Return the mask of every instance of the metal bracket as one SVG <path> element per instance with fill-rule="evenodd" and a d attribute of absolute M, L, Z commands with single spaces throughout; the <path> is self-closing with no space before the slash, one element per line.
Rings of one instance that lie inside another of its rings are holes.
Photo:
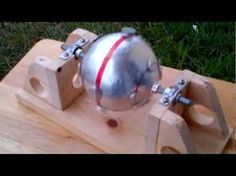
<path fill-rule="evenodd" d="M 88 40 L 84 38 L 82 38 L 78 40 L 75 43 L 71 44 L 63 44 L 61 45 L 61 49 L 64 50 L 59 56 L 59 58 L 63 60 L 67 60 L 73 58 L 75 56 L 77 58 L 83 58 L 83 51 L 82 47 L 86 45 L 88 42 Z"/>
<path fill-rule="evenodd" d="M 163 88 L 160 84 L 161 83 L 154 84 L 152 88 L 152 92 L 154 93 L 158 93 L 162 94 L 159 103 L 165 106 L 169 106 L 170 104 L 175 102 L 179 102 L 185 105 L 190 106 L 194 103 L 189 99 L 181 95 L 181 93 L 186 84 L 187 84 L 185 80 L 184 79 L 180 79 L 174 84 L 176 85 L 167 88 Z"/>

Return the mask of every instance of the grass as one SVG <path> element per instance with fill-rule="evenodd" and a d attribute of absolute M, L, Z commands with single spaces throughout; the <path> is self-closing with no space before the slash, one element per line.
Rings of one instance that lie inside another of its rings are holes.
<path fill-rule="evenodd" d="M 69 34 L 71 32 L 78 27 L 83 28 L 98 34 L 103 34 L 120 31 L 121 28 L 125 26 L 130 26 L 136 28 L 139 33 L 150 43 L 156 55 L 160 58 L 163 65 L 179 69 L 189 69 L 203 75 L 232 82 L 235 82 L 235 23 L 231 22 L 190 22 L 186 23 L 180 22 L 163 22 L 159 23 L 149 22 L 142 23 L 136 22 L 86 22 L 68 22 L 54 23 L 42 22 L 10 23 L 2 22 L 0 25 L 0 81 L 15 65 L 32 47 L 36 43 L 43 38 L 47 38 L 64 41 Z M 194 31 L 193 24 L 198 26 L 197 31 Z"/>

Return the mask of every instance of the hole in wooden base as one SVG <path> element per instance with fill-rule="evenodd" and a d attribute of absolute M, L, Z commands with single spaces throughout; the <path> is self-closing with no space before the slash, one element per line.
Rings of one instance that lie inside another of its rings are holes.
<path fill-rule="evenodd" d="M 209 125 L 213 123 L 214 119 L 213 116 L 214 118 L 214 113 L 212 111 L 205 107 L 199 104 L 195 104 L 197 105 L 194 105 L 190 108 L 194 108 L 193 112 L 196 112 L 190 114 L 190 118 L 196 123 L 203 126 Z"/>
<path fill-rule="evenodd" d="M 62 68 L 63 67 L 59 67 L 57 70 L 57 72 L 61 72 Z"/>
<path fill-rule="evenodd" d="M 176 149 L 172 147 L 168 146 L 165 146 L 161 148 L 161 154 L 180 154 L 180 152 Z"/>
<path fill-rule="evenodd" d="M 46 92 L 43 85 L 42 84 L 37 78 L 32 77 L 30 80 L 30 84 L 35 93 L 42 97 L 46 97 Z"/>
<path fill-rule="evenodd" d="M 118 122 L 117 121 L 113 119 L 109 119 L 107 122 L 107 125 L 112 128 L 114 128 L 118 127 Z"/>

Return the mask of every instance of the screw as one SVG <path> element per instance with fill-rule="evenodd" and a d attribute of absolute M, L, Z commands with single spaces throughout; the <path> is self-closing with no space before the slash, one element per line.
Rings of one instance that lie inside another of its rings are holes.
<path fill-rule="evenodd" d="M 85 43 L 86 41 L 86 40 L 82 38 L 81 40 L 80 38 L 80 41 L 81 43 Z"/>
<path fill-rule="evenodd" d="M 64 52 L 60 55 L 60 59 L 65 60 L 69 59 L 70 53 L 66 51 L 67 52 Z"/>
<path fill-rule="evenodd" d="M 182 85 L 185 84 L 185 81 L 182 79 L 177 82 Z"/>
<path fill-rule="evenodd" d="M 67 53 L 66 51 L 64 54 L 65 57 L 68 57 L 69 55 L 68 51 Z"/>
<path fill-rule="evenodd" d="M 169 102 L 169 99 L 165 97 L 163 100 L 163 104 L 164 102 L 165 104 Z"/>
<path fill-rule="evenodd" d="M 61 49 L 65 51 L 71 46 L 69 45 L 64 43 L 64 44 L 61 45 Z"/>

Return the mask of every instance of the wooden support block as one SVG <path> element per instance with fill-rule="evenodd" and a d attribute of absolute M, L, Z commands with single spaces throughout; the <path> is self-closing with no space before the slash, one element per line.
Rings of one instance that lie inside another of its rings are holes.
<path fill-rule="evenodd" d="M 73 81 L 74 76 L 77 74 L 78 61 L 74 58 L 67 61 L 59 60 L 54 60 L 44 57 L 38 57 L 35 61 L 30 67 L 27 76 L 23 89 L 40 98 L 51 105 L 58 109 L 64 110 L 79 94 L 83 92 L 83 88 L 82 85 L 75 87 Z"/>
<path fill-rule="evenodd" d="M 232 133 L 232 129 L 229 129 L 226 123 L 225 118 L 214 88 L 207 79 L 188 70 L 184 70 L 177 80 L 180 78 L 186 81 L 188 85 L 183 89 L 182 94 L 194 101 L 194 106 L 187 107 L 180 104 L 171 104 L 168 106 L 161 106 L 158 101 L 150 111 L 148 117 L 148 127 L 146 147 L 147 152 L 152 153 L 221 153 Z"/>
<path fill-rule="evenodd" d="M 187 96 L 192 99 L 195 103 L 196 105 L 192 107 L 187 109 L 185 116 L 187 121 L 193 125 L 194 125 L 205 130 L 213 132 L 217 135 L 223 139 L 224 139 L 228 138 L 229 132 L 221 106 L 217 97 L 216 91 L 215 90 L 213 86 L 209 83 L 207 79 L 202 76 L 198 75 L 194 75 L 193 79 L 191 80 L 189 90 L 188 88 Z"/>
<path fill-rule="evenodd" d="M 166 113 L 164 114 L 160 123 L 158 139 L 157 140 L 157 145 L 156 152 L 159 153 L 165 154 L 170 153 L 189 153 L 193 154 L 197 153 L 196 147 L 189 130 L 189 128 L 187 124 L 183 118 L 175 113 L 170 111 L 166 111 Z"/>
<path fill-rule="evenodd" d="M 30 66 L 23 87 L 23 89 L 40 98 L 51 105 L 58 109 L 63 110 L 81 93 L 84 91 L 80 78 L 77 73 L 79 73 L 79 66 L 80 62 L 79 62 L 78 58 L 74 57 L 70 58 L 71 59 L 65 60 L 59 59 L 59 53 L 58 55 L 58 59 L 54 60 L 43 56 L 38 56 L 35 60 Z M 81 29 L 77 29 L 71 33 L 67 39 L 66 44 L 70 44 L 83 37 L 83 38 L 87 40 L 88 42 L 84 49 L 86 50 L 89 46 L 92 41 L 96 38 L 96 35 L 90 32 Z"/>
<path fill-rule="evenodd" d="M 159 137 L 160 130 L 160 125 L 161 119 L 166 112 L 167 110 L 167 108 L 157 103 L 153 105 L 149 112 L 147 119 L 147 134 L 145 140 L 146 138 L 146 152 L 149 153 L 155 153 L 156 151 L 157 145 L 157 141 Z"/>

